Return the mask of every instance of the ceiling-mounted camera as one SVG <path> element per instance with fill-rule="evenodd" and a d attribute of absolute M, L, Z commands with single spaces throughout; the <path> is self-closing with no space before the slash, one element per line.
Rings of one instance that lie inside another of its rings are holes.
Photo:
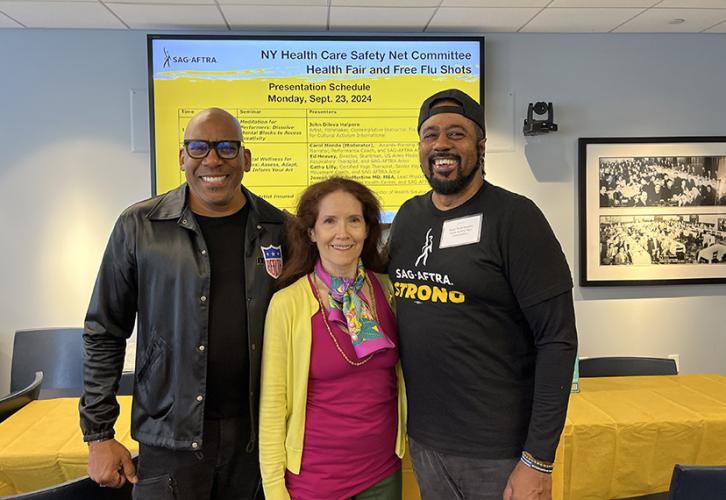
<path fill-rule="evenodd" d="M 555 132 L 558 130 L 558 126 L 553 121 L 553 106 L 551 102 L 545 102 L 542 101 L 534 103 L 529 103 L 528 108 L 527 117 L 524 121 L 523 132 L 525 136 L 539 135 L 551 132 Z M 547 114 L 545 119 L 539 119 L 533 118 L 535 114 L 539 116 Z"/>

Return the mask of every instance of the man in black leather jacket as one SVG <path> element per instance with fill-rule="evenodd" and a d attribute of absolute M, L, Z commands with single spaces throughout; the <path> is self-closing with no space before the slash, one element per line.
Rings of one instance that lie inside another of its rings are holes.
<path fill-rule="evenodd" d="M 108 242 L 85 321 L 84 393 L 80 403 L 80 419 L 85 441 L 89 443 L 89 476 L 103 486 L 121 487 L 127 480 L 135 484 L 134 498 L 161 500 L 167 498 L 254 499 L 260 490 L 256 440 L 260 365 L 264 319 L 274 283 L 282 267 L 283 213 L 241 186 L 242 175 L 250 170 L 251 154 L 243 145 L 239 122 L 225 110 L 210 108 L 195 115 L 186 128 L 184 146 L 178 155 L 187 183 L 163 195 L 132 205 L 121 214 Z M 137 350 L 131 433 L 140 444 L 138 469 L 132 464 L 128 450 L 114 438 L 113 426 L 120 410 L 115 397 L 121 375 L 127 339 L 137 321 Z"/>

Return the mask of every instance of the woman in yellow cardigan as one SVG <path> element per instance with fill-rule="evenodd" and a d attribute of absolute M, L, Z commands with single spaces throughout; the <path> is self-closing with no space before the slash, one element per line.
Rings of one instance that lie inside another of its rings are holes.
<path fill-rule="evenodd" d="M 391 284 L 383 274 L 384 263 L 379 250 L 381 233 L 379 202 L 367 187 L 352 180 L 335 177 L 309 187 L 302 195 L 288 233 L 290 255 L 280 278 L 282 289 L 273 296 L 267 313 L 263 350 L 260 411 L 260 464 L 266 500 L 399 500 L 401 496 L 401 461 L 405 448 L 406 407 L 404 385 L 398 360 L 397 333 L 392 307 Z"/>

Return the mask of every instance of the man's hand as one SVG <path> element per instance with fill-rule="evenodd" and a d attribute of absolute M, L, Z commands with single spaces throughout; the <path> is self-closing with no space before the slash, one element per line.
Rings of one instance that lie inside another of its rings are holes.
<path fill-rule="evenodd" d="M 116 488 L 120 488 L 128 481 L 135 485 L 138 481 L 136 470 L 129 452 L 123 445 L 114 439 L 89 443 L 89 452 L 88 473 L 91 479 L 101 485 Z"/>
<path fill-rule="evenodd" d="M 550 474 L 540 472 L 531 468 L 519 461 L 510 475 L 503 496 L 503 500 L 551 500 L 552 479 Z"/>

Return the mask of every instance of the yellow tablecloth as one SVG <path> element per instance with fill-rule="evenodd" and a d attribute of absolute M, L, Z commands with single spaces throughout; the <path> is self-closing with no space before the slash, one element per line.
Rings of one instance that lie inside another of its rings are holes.
<path fill-rule="evenodd" d="M 64 482 L 85 475 L 88 453 L 87 446 L 83 441 L 79 425 L 78 408 L 78 398 L 63 398 L 33 401 L 0 424 L 0 495 L 8 495 L 35 490 Z M 131 396 L 121 396 L 119 400 L 121 411 L 116 426 L 116 438 L 134 453 L 138 453 L 138 444 L 130 438 Z"/>
<path fill-rule="evenodd" d="M 557 452 L 553 485 L 553 499 L 558 500 L 591 500 L 619 498 L 667 491 L 674 463 L 683 463 L 709 465 L 726 464 L 726 377 L 719 375 L 680 375 L 675 376 L 592 378 L 580 379 L 581 392 L 571 395 L 567 420 Z M 77 398 L 33 401 L 0 425 L 0 496 L 54 485 L 86 474 L 87 450 L 78 427 Z M 121 412 L 116 428 L 117 438 L 134 453 L 139 449 L 129 434 L 131 398 L 120 396 Z M 407 456 L 404 462 L 404 499 L 409 500 L 420 498 Z"/>
<path fill-rule="evenodd" d="M 710 465 L 726 464 L 726 377 L 719 375 L 680 375 L 676 376 L 580 378 L 581 393 L 571 394 L 566 423 L 556 457 L 553 499 L 582 500 L 614 499 L 668 491 L 674 463 Z"/>
<path fill-rule="evenodd" d="M 726 465 L 726 377 L 719 375 L 681 375 L 675 376 L 580 378 L 581 393 L 571 394 L 566 423 L 557 452 L 553 480 L 553 500 L 603 500 L 650 494 L 668 490 L 673 467 L 677 463 L 712 465 Z M 404 462 L 404 499 L 411 500 L 420 499 L 410 464 L 407 457 Z"/>

